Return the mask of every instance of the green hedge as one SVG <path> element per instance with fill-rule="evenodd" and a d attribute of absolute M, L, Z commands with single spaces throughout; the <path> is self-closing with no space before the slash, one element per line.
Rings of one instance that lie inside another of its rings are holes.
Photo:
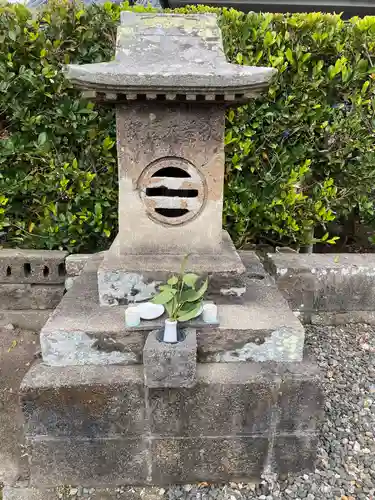
<path fill-rule="evenodd" d="M 204 8 L 190 8 L 181 11 L 214 11 L 218 13 L 228 60 L 235 63 L 272 66 L 278 69 L 278 75 L 266 95 L 249 105 L 228 111 L 226 135 L 226 189 L 224 222 L 239 247 L 251 242 L 268 241 L 278 244 L 306 245 L 314 229 L 325 240 L 330 240 L 326 229 L 331 221 L 345 217 L 355 210 L 359 217 L 375 227 L 373 192 L 374 167 L 375 18 L 354 18 L 348 22 L 335 15 L 311 14 L 243 14 L 235 11 Z M 83 63 L 103 61 L 112 58 L 120 7 L 113 4 L 84 6 L 59 1 L 36 13 L 20 5 L 0 6 L 0 229 L 3 244 L 32 248 L 64 248 L 77 251 L 92 251 L 107 247 L 117 231 L 117 177 L 114 116 L 113 109 L 84 100 L 63 77 L 61 67 L 68 62 Z"/>

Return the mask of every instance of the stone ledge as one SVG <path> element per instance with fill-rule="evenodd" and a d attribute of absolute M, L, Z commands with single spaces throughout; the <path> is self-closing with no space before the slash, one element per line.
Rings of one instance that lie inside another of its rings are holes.
<path fill-rule="evenodd" d="M 66 271 L 66 275 L 69 277 L 74 277 L 79 275 L 84 268 L 87 263 L 95 254 L 71 254 L 66 257 L 65 261 Z"/>
<path fill-rule="evenodd" d="M 321 325 L 325 326 L 332 325 L 345 325 L 353 323 L 363 323 L 371 325 L 375 325 L 375 311 L 369 311 L 355 310 L 357 311 L 339 312 L 318 312 L 310 314 L 305 314 L 303 318 L 302 314 L 300 319 L 306 323 L 310 323 L 314 325 Z"/>
<path fill-rule="evenodd" d="M 157 285 L 165 281 L 174 273 L 179 273 L 184 256 L 181 252 L 174 254 L 120 254 L 120 238 L 117 236 L 109 251 L 105 252 L 103 259 L 98 268 L 98 281 L 99 303 L 103 306 L 113 306 L 124 305 L 129 302 L 149 300 L 155 293 Z M 236 289 L 239 296 L 245 292 L 243 279 L 246 270 L 240 258 L 228 233 L 223 230 L 222 235 L 222 243 L 220 249 L 217 253 L 194 253 L 190 254 L 186 270 L 203 276 L 208 275 L 210 279 L 208 292 L 215 295 L 228 294 L 231 288 Z"/>
<path fill-rule="evenodd" d="M 64 287 L 61 285 L 47 285 L 25 284 L 0 284 L 0 310 L 37 310 L 54 309 L 58 304 L 62 298 L 64 293 Z"/>
<path fill-rule="evenodd" d="M 328 324 L 340 322 L 340 314 L 347 322 L 366 321 L 367 317 L 371 319 L 375 310 L 375 254 L 318 254 L 276 253 L 267 255 L 266 265 L 273 275 L 280 290 L 288 301 L 292 309 L 297 312 L 302 320 L 309 322 Z M 320 321 L 318 315 L 322 315 Z"/>
<path fill-rule="evenodd" d="M 266 361 L 293 362 L 302 360 L 304 339 L 304 329 L 273 282 L 266 274 L 258 259 L 253 255 L 247 255 L 246 262 L 249 266 L 245 280 L 247 293 L 240 299 L 231 298 L 231 303 L 224 297 L 218 301 L 220 326 L 199 332 L 197 328 L 198 360 L 211 362 Z M 125 306 L 109 307 L 100 307 L 98 303 L 97 268 L 101 259 L 100 255 L 88 262 L 83 273 L 77 278 L 73 286 L 65 295 L 41 333 L 41 342 L 43 358 L 46 363 L 57 366 L 92 364 L 124 364 L 140 363 L 147 332 L 127 330 L 124 325 Z"/>
<path fill-rule="evenodd" d="M 5 486 L 3 492 L 3 500 L 58 500 L 58 495 L 57 491 L 53 489 L 49 490 L 37 489 L 26 486 L 19 486 Z"/>
<path fill-rule="evenodd" d="M 68 254 L 67 252 L 57 251 L 6 249 L 0 250 L 0 282 L 6 284 L 10 283 L 51 284 L 63 284 L 65 279 L 65 259 Z"/>

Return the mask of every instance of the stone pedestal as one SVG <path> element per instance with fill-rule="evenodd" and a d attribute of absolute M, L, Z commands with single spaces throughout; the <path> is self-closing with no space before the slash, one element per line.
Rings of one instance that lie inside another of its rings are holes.
<path fill-rule="evenodd" d="M 244 277 L 246 288 L 245 294 L 239 297 L 230 294 L 217 297 L 219 325 L 208 328 L 202 328 L 202 321 L 192 320 L 185 325 L 197 329 L 198 362 L 257 361 L 298 362 L 303 359 L 304 329 L 253 252 L 247 252 L 242 255 L 246 270 Z M 141 363 L 144 344 L 150 330 L 162 328 L 165 317 L 146 323 L 143 330 L 126 329 L 124 317 L 126 306 L 110 307 L 101 307 L 98 300 L 97 271 L 103 256 L 96 256 L 86 267 L 83 273 L 75 281 L 71 289 L 66 294 L 41 332 L 41 345 L 44 362 L 52 366 L 63 366 L 115 364 L 129 365 Z"/>
<path fill-rule="evenodd" d="M 178 274 L 185 255 L 181 253 L 173 254 L 123 254 L 119 253 L 120 243 L 118 237 L 109 251 L 105 253 L 104 257 L 98 268 L 98 279 L 99 303 L 104 306 L 121 305 L 150 299 L 156 292 L 158 284 L 165 282 L 173 274 Z M 242 296 L 246 291 L 244 279 L 245 268 L 227 232 L 221 230 L 221 241 L 218 252 L 214 254 L 202 254 L 195 251 L 189 254 L 189 258 L 186 271 L 209 276 L 209 292 L 211 296 L 230 295 Z M 189 238 L 189 232 L 187 232 L 185 238 Z M 182 235 L 184 230 L 179 228 Z"/>
<path fill-rule="evenodd" d="M 323 410 L 318 374 L 312 365 L 305 362 L 297 364 L 227 363 L 197 364 L 197 383 L 193 388 L 147 389 L 144 385 L 144 371 L 142 365 L 120 366 L 49 367 L 43 364 L 35 366 L 24 379 L 21 390 L 30 465 L 31 484 L 36 487 L 49 487 L 61 484 L 99 486 L 148 484 L 163 485 L 178 483 L 241 481 L 258 481 L 265 468 L 281 474 L 311 470 L 315 458 L 317 423 Z"/>
<path fill-rule="evenodd" d="M 285 474 L 312 470 L 316 452 L 318 424 L 322 416 L 322 396 L 317 369 L 312 362 L 302 360 L 304 330 L 253 252 L 244 252 L 241 256 L 246 267 L 247 287 L 245 301 L 231 297 L 230 302 L 218 304 L 220 325 L 209 330 L 197 330 L 197 358 L 195 384 L 187 388 L 182 364 L 180 380 L 176 377 L 158 388 L 147 382 L 154 376 L 155 358 L 149 355 L 153 346 L 146 342 L 149 333 L 124 329 L 123 307 L 107 308 L 99 306 L 95 287 L 98 258 L 91 261 L 66 295 L 41 334 L 44 362 L 30 369 L 21 386 L 21 397 L 29 459 L 31 485 L 36 488 L 45 488 L 63 484 L 108 487 L 119 485 L 166 485 L 172 483 L 243 481 L 258 481 L 265 470 Z M 184 359 L 192 362 L 192 350 L 188 354 Z"/>
<path fill-rule="evenodd" d="M 189 388 L 194 386 L 196 382 L 196 368 L 197 346 L 196 333 L 195 329 L 187 328 L 183 330 L 184 337 L 182 341 L 172 344 L 161 342 L 158 337 L 162 330 L 155 330 L 150 332 L 146 340 L 143 352 L 143 358 L 145 385 L 150 388 Z"/>

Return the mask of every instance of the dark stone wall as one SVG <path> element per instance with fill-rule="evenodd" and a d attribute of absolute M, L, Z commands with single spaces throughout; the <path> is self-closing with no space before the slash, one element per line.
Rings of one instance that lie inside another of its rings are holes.
<path fill-rule="evenodd" d="M 25 420 L 25 429 L 28 446 L 31 483 L 35 486 L 53 486 L 60 484 L 102 485 L 191 483 L 199 481 L 258 480 L 266 465 L 276 472 L 298 472 L 312 468 L 316 451 L 316 437 L 323 404 L 318 374 L 313 365 L 306 362 L 299 364 L 245 363 L 197 364 L 197 385 L 190 389 L 149 389 L 144 387 L 142 366 L 88 366 L 63 368 L 51 367 L 41 364 L 34 366 L 26 376 L 21 386 L 21 399 Z"/>

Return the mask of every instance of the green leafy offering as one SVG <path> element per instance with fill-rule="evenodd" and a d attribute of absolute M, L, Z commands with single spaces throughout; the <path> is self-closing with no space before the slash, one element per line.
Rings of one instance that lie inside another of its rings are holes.
<path fill-rule="evenodd" d="M 168 279 L 167 284 L 159 286 L 159 293 L 153 299 L 153 303 L 164 305 L 170 319 L 181 322 L 187 321 L 197 316 L 202 307 L 203 298 L 208 288 L 208 278 L 202 281 L 197 274 L 184 272 L 187 264 L 188 256 L 183 259 L 180 272 L 178 276 L 174 275 Z"/>

